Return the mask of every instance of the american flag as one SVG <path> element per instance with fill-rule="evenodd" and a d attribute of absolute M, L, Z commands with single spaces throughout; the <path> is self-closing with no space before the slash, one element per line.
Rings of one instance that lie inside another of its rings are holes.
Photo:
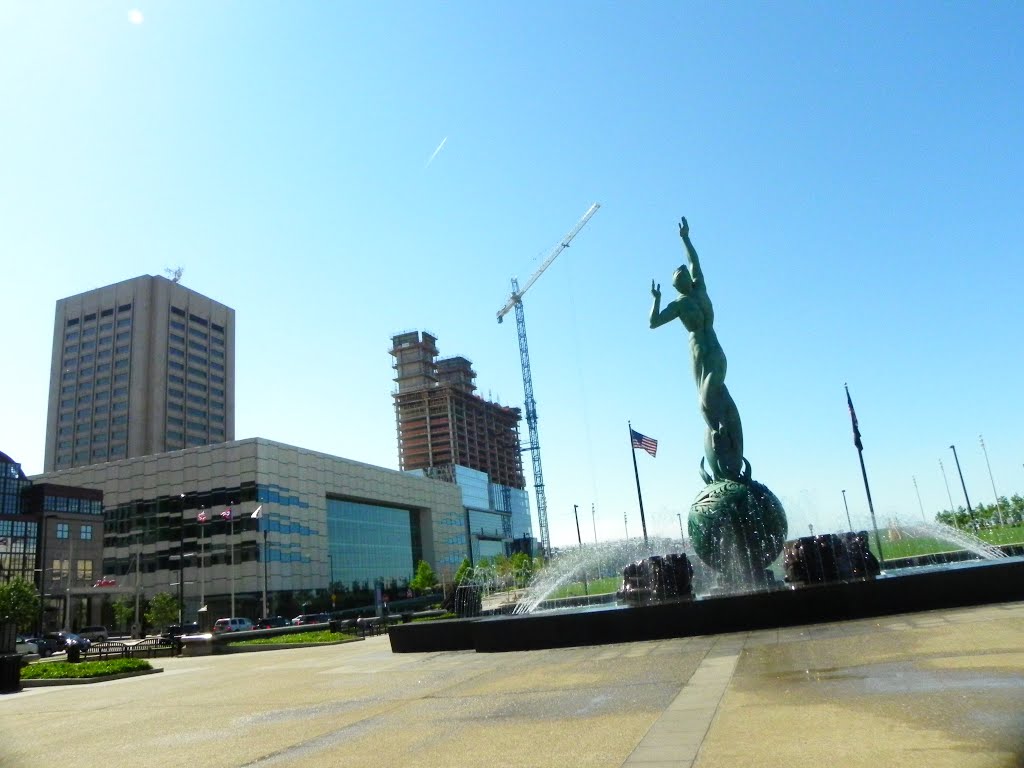
<path fill-rule="evenodd" d="M 640 448 L 649 453 L 652 457 L 656 457 L 657 447 L 658 443 L 656 439 L 651 438 L 631 429 L 631 440 L 633 449 Z"/>
<path fill-rule="evenodd" d="M 232 512 L 231 508 L 226 508 L 219 514 L 224 520 L 229 521 L 232 519 Z"/>
<path fill-rule="evenodd" d="M 201 510 L 197 515 L 197 523 L 205 523 L 209 521 L 209 515 L 205 510 Z"/>

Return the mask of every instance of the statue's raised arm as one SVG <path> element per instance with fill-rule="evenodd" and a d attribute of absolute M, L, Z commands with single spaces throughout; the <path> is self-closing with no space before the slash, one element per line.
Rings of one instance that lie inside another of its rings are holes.
<path fill-rule="evenodd" d="M 689 228 L 688 223 L 685 217 L 681 217 L 679 227 L 679 234 L 686 248 L 692 283 L 703 285 L 704 280 L 698 256 L 689 236 Z"/>

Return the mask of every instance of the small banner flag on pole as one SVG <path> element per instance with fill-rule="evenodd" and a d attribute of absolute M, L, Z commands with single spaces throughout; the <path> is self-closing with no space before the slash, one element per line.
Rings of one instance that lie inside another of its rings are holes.
<path fill-rule="evenodd" d="M 197 522 L 201 524 L 209 521 L 209 515 L 205 510 L 201 510 L 197 515 Z"/>
<path fill-rule="evenodd" d="M 649 453 L 652 457 L 656 457 L 658 441 L 631 429 L 631 440 L 633 449 L 640 448 Z"/>
<path fill-rule="evenodd" d="M 264 516 L 261 511 L 263 506 L 261 505 L 256 508 L 256 509 L 251 515 L 251 519 L 259 519 Z"/>
<path fill-rule="evenodd" d="M 852 422 L 853 435 L 855 447 L 862 452 L 863 446 L 857 418 L 848 388 L 844 383 L 844 388 L 846 392 L 848 402 L 848 406 Z"/>
<path fill-rule="evenodd" d="M 223 510 L 220 514 L 220 517 L 229 522 L 232 518 L 232 511 L 230 507 Z"/>

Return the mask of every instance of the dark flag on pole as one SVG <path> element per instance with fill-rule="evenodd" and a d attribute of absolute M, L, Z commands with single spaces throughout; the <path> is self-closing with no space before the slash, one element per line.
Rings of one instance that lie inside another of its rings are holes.
<path fill-rule="evenodd" d="M 849 393 L 848 386 L 844 384 L 844 388 L 846 392 L 852 424 L 854 443 L 859 452 L 863 450 L 863 446 L 861 436 L 859 429 L 858 422 L 852 400 Z"/>
<path fill-rule="evenodd" d="M 652 457 L 656 457 L 657 445 L 657 440 L 644 435 L 634 430 L 630 429 L 632 448 L 640 448 L 649 453 Z"/>

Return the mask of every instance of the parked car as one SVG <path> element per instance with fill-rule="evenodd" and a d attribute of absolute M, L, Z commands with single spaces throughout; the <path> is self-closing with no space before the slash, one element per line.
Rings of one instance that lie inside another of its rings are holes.
<path fill-rule="evenodd" d="M 75 633 L 63 631 L 45 633 L 40 639 L 36 641 L 40 648 L 40 656 L 48 656 L 54 653 L 66 652 L 70 648 L 76 648 L 83 653 L 88 651 L 91 646 L 91 642 L 87 639 Z M 44 642 L 48 652 L 44 655 L 41 644 L 39 646 L 40 641 Z"/>
<path fill-rule="evenodd" d="M 324 613 L 319 613 L 317 614 L 302 614 L 296 617 L 291 621 L 295 625 L 303 625 L 321 623 L 327 623 L 330 619 L 328 615 Z"/>
<path fill-rule="evenodd" d="M 106 642 L 109 636 L 106 628 L 102 626 L 89 626 L 79 630 L 77 634 L 93 643 Z"/>
<path fill-rule="evenodd" d="M 213 633 L 221 633 L 253 630 L 253 624 L 250 619 L 233 617 L 231 618 L 225 618 L 217 619 L 213 627 Z"/>
<path fill-rule="evenodd" d="M 272 616 L 274 617 L 258 618 L 254 624 L 254 629 L 262 629 L 283 627 L 288 626 L 291 622 L 283 617 L 279 616 Z"/>
<path fill-rule="evenodd" d="M 15 652 L 24 655 L 31 655 L 38 654 L 38 644 L 22 636 L 18 635 L 16 638 L 16 647 Z"/>

